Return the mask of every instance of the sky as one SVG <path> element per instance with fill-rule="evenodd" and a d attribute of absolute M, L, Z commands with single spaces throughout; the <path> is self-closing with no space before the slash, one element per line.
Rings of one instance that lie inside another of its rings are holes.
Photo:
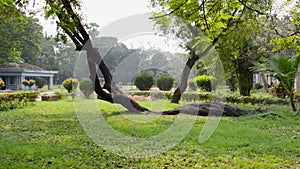
<path fill-rule="evenodd" d="M 88 23 L 95 22 L 100 26 L 100 35 L 104 36 L 107 34 L 101 34 L 103 32 L 102 29 L 110 29 L 115 31 L 114 33 L 118 32 L 122 32 L 122 29 L 127 26 L 127 29 L 132 29 L 136 26 L 141 26 L 139 22 L 128 21 L 131 19 L 125 19 L 127 17 L 139 14 L 149 13 L 151 11 L 148 0 L 82 0 L 82 16 L 84 19 L 83 23 Z M 151 48 L 149 47 L 160 48 L 172 52 L 184 52 L 178 46 L 176 42 L 172 41 L 166 42 L 166 39 L 159 38 L 155 36 L 149 34 L 140 34 L 142 33 L 137 31 L 135 35 L 128 39 L 127 37 L 117 38 L 123 43 L 130 47 L 135 48 Z M 44 33 L 48 35 L 55 35 L 56 29 L 55 24 L 50 21 L 45 21 L 42 16 L 40 19 L 42 24 L 44 28 Z M 120 19 L 127 20 L 122 26 L 120 23 L 116 29 L 110 27 Z M 280 5 L 281 0 L 276 0 Z M 148 24 L 143 21 L 142 24 Z M 127 39 L 122 41 L 122 38 Z M 278 9 L 276 11 L 278 14 Z"/>
<path fill-rule="evenodd" d="M 118 42 L 124 43 L 130 48 L 151 48 L 162 49 L 173 53 L 180 52 L 184 51 L 178 47 L 178 42 L 170 40 L 167 41 L 166 38 L 159 37 L 148 31 L 144 32 L 140 32 L 136 27 L 144 27 L 140 29 L 149 29 L 149 23 L 143 19 L 140 21 L 136 19 L 135 15 L 148 13 L 151 11 L 148 0 L 86 0 L 82 0 L 82 15 L 84 23 L 89 23 L 94 22 L 99 25 L 100 32 L 100 36 L 112 36 L 116 33 L 124 33 L 124 29 L 131 30 L 131 34 L 125 37 L 125 36 L 118 37 L 118 35 L 115 35 L 120 41 Z M 55 35 L 56 29 L 56 25 L 51 21 L 45 21 L 43 17 L 40 18 L 42 24 L 44 28 L 44 34 L 49 35 Z M 118 25 L 118 21 L 124 23 L 123 26 L 120 22 Z"/>
<path fill-rule="evenodd" d="M 96 22 L 100 27 L 101 28 L 111 23 L 127 16 L 150 12 L 149 6 L 147 0 L 82 0 L 82 10 L 84 21 L 85 22 L 87 23 Z M 45 21 L 42 16 L 40 19 L 42 24 L 44 28 L 44 32 L 47 32 L 47 34 L 51 35 L 55 34 L 56 29 L 55 28 L 55 24 L 50 21 Z"/>
<path fill-rule="evenodd" d="M 93 22 L 97 22 L 101 27 L 104 26 L 124 17 L 138 14 L 150 12 L 149 6 L 147 0 L 96 0 L 98 1 L 92 0 L 84 0 L 83 3 L 83 10 L 87 17 L 89 21 Z"/>

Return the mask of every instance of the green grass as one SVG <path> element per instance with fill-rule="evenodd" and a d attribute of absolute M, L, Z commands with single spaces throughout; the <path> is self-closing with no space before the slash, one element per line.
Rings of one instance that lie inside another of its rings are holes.
<path fill-rule="evenodd" d="M 0 112 L 0 168 L 94 168 L 212 168 L 300 168 L 300 118 L 290 111 L 290 107 L 278 106 L 271 106 L 268 111 L 278 113 L 284 117 L 271 116 L 264 118 L 254 115 L 237 118 L 222 118 L 216 130 L 209 140 L 200 145 L 198 138 L 206 118 L 202 117 L 197 117 L 196 121 L 191 130 L 181 142 L 170 150 L 159 155 L 139 158 L 123 157 L 113 154 L 96 145 L 87 135 L 83 130 L 79 122 L 74 109 L 74 103 L 70 100 L 64 100 L 56 102 L 39 102 L 36 106 L 8 111 Z M 148 138 L 162 132 L 172 125 L 177 116 L 160 116 L 138 115 L 127 112 L 120 106 L 116 106 L 101 101 L 97 101 L 98 106 L 104 115 L 107 122 L 115 129 L 129 136 L 136 136 L 140 138 Z M 158 106 L 162 101 L 155 101 L 151 103 L 145 101 L 140 103 L 148 107 L 152 106 L 159 109 L 169 109 L 179 106 L 166 102 L 166 106 Z M 134 121 L 143 122 L 138 123 Z"/>

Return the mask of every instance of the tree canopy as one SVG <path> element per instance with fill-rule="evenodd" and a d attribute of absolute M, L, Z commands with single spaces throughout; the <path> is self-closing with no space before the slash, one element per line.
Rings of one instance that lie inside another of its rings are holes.
<path fill-rule="evenodd" d="M 15 62 L 20 60 L 20 57 L 29 62 L 34 60 L 38 57 L 40 50 L 40 42 L 43 37 L 42 32 L 42 26 L 38 25 L 38 20 L 26 15 L 25 13 L 20 10 L 15 6 L 14 1 L 7 0 L 3 0 L 0 4 L 0 33 L 2 37 L 2 41 L 0 47 L 0 63 Z"/>

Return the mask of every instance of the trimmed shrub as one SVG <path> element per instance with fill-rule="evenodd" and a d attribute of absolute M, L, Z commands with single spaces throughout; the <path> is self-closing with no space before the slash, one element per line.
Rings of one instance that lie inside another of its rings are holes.
<path fill-rule="evenodd" d="M 85 79 L 81 81 L 79 87 L 79 88 L 86 98 L 90 98 L 90 95 L 94 92 L 93 85 L 92 81 L 89 79 Z"/>
<path fill-rule="evenodd" d="M 31 88 L 35 83 L 35 80 L 31 79 L 27 82 L 30 83 L 27 85 Z"/>
<path fill-rule="evenodd" d="M 157 86 L 160 90 L 164 91 L 168 91 L 172 89 L 173 85 L 173 81 L 174 79 L 170 76 L 168 76 L 164 75 L 166 76 L 161 76 L 157 78 Z"/>
<path fill-rule="evenodd" d="M 29 81 L 27 80 L 23 80 L 22 83 L 25 87 L 28 86 L 29 86 Z"/>
<path fill-rule="evenodd" d="M 148 73 L 144 72 L 139 74 L 134 78 L 134 83 L 137 88 L 142 91 L 145 91 L 150 90 L 150 89 L 154 83 L 154 80 L 152 75 Z"/>
<path fill-rule="evenodd" d="M 196 83 L 198 88 L 202 90 L 210 92 L 212 90 L 211 83 L 212 77 L 207 75 L 200 75 L 202 76 L 198 76 L 194 78 L 195 82 Z"/>
<path fill-rule="evenodd" d="M 69 92 L 67 93 L 72 93 L 78 86 L 79 83 L 77 79 L 74 79 L 70 77 L 70 78 L 67 79 L 63 81 L 62 86 Z"/>
<path fill-rule="evenodd" d="M 46 83 L 46 82 L 45 78 L 39 77 L 37 77 L 36 80 L 36 84 L 37 88 L 43 88 L 43 87 Z"/>
<path fill-rule="evenodd" d="M 0 91 L 2 87 L 3 88 L 5 85 L 5 83 L 1 77 L 0 78 Z"/>

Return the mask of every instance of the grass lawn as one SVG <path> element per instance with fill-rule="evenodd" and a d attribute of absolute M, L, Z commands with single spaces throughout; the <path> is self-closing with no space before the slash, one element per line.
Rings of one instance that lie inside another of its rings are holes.
<path fill-rule="evenodd" d="M 264 118 L 254 115 L 236 118 L 222 118 L 216 130 L 210 139 L 200 145 L 198 138 L 206 118 L 202 117 L 197 117 L 196 121 L 191 130 L 183 140 L 170 150 L 159 155 L 139 158 L 124 157 L 113 154 L 94 143 L 83 130 L 78 120 L 74 107 L 74 103 L 70 100 L 62 100 L 55 102 L 40 102 L 35 106 L 22 109 L 0 112 L 0 168 L 92 168 L 300 168 L 300 117 L 295 116 L 293 112 L 289 111 L 291 107 L 275 106 L 271 106 L 269 111 L 279 113 L 284 117 L 272 116 L 268 116 Z M 115 106 L 101 101 L 96 101 L 105 116 L 106 121 L 116 130 L 128 135 L 134 135 L 141 138 L 153 136 L 167 129 L 174 121 L 174 116 L 157 117 L 153 121 L 146 123 L 138 123 L 128 120 L 124 120 L 124 116 L 118 112 Z M 167 103 L 167 109 L 178 106 Z M 148 115 L 140 115 L 140 118 L 147 119 Z M 147 106 L 151 106 L 146 102 L 141 103 Z M 133 114 L 127 114 L 127 116 L 137 116 Z M 159 105 L 159 101 L 153 104 Z"/>

